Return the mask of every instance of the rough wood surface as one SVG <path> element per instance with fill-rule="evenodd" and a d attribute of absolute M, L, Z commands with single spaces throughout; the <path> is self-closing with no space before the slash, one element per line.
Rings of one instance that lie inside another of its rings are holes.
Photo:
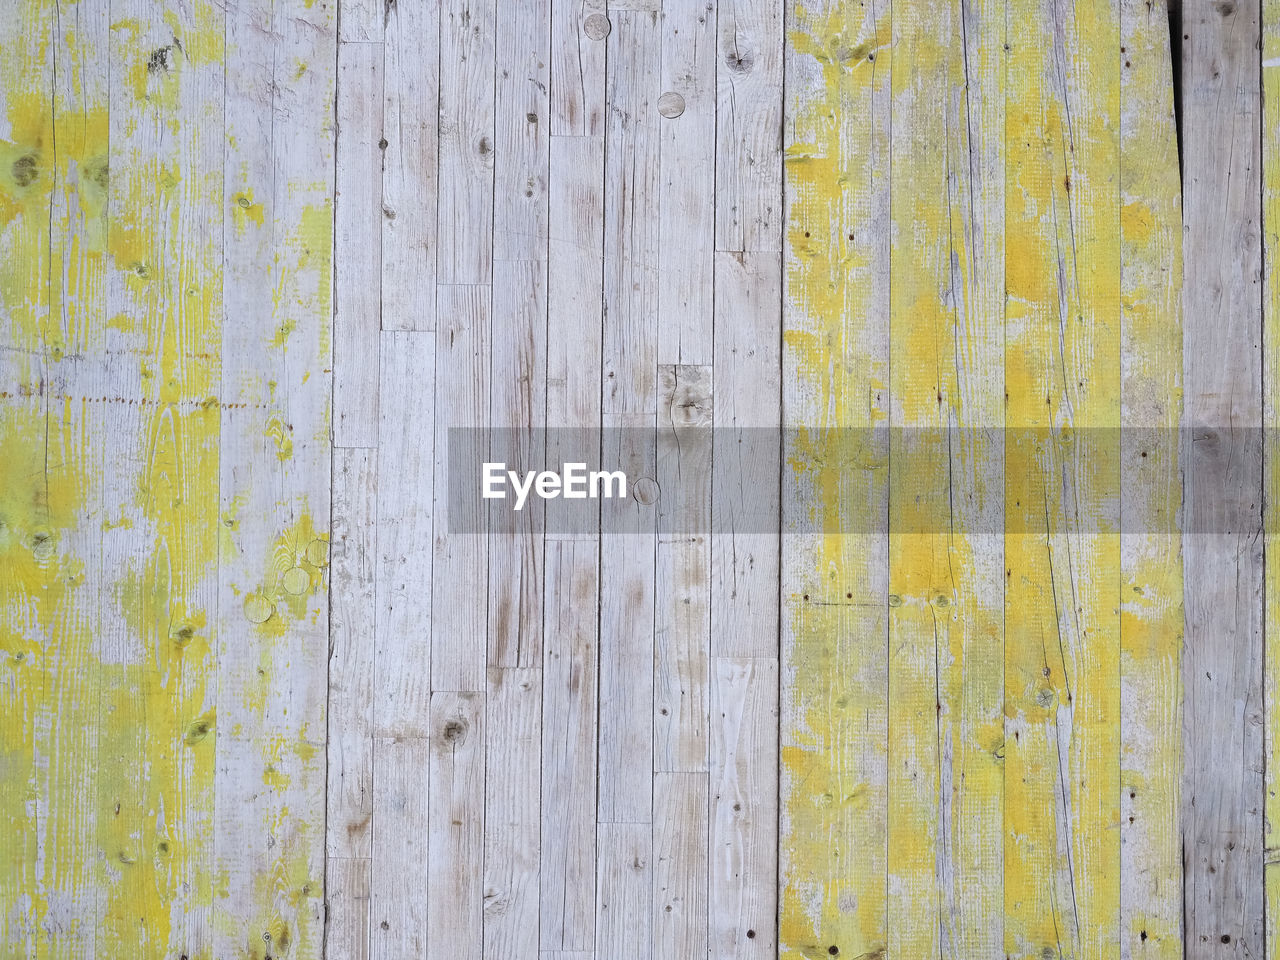
<path fill-rule="evenodd" d="M 1280 668 L 1279 473 L 1269 439 L 1280 413 L 1280 107 L 1280 3 L 1144 0 L 394 0 L 10 0 L 0 29 L 0 957 L 179 959 L 731 960 L 1279 957 Z M 535 504 L 509 522 L 463 526 L 450 498 L 472 481 L 455 448 L 486 426 L 485 455 L 521 469 L 587 452 L 623 463 L 633 488 L 585 518 L 563 502 Z"/>

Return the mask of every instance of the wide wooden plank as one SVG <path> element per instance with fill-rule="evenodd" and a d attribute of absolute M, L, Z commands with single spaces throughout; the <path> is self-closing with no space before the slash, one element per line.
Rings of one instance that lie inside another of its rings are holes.
<path fill-rule="evenodd" d="M 1182 560 L 1178 535 L 1182 495 L 1178 467 L 1185 438 L 1178 429 L 1181 410 L 1182 364 L 1180 350 L 1167 348 L 1181 343 L 1182 219 L 1172 64 L 1166 13 L 1162 6 L 1130 1 L 1121 6 L 1124 67 L 1121 76 L 1122 405 L 1121 486 L 1122 573 L 1121 587 L 1121 951 L 1123 956 L 1182 957 L 1181 761 Z"/>
<path fill-rule="evenodd" d="M 543 951 L 576 950 L 595 945 L 596 784 L 596 749 L 598 634 L 598 543 L 585 540 L 548 540 L 547 547 L 546 603 L 544 609 L 544 636 L 541 789 L 542 806 L 540 906 L 540 944 Z"/>
<path fill-rule="evenodd" d="M 887 459 L 870 432 L 888 416 L 889 94 L 889 11 L 836 2 L 812 8 L 788 7 L 786 161 L 786 300 L 783 308 L 784 462 L 798 464 L 783 475 L 780 847 L 780 954 L 785 957 L 811 956 L 835 948 L 844 956 L 876 955 L 887 949 L 887 621 Z M 832 60 L 835 50 L 848 51 L 848 60 Z"/>
<path fill-rule="evenodd" d="M 1185 625 L 1182 838 L 1184 932 L 1188 957 L 1247 957 L 1264 952 L 1263 842 L 1263 661 L 1262 414 L 1260 162 L 1260 30 L 1258 6 L 1219 4 L 1184 9 L 1180 94 L 1184 224 L 1183 333 L 1184 424 L 1191 436 L 1184 462 L 1185 523 L 1183 540 Z"/>
<path fill-rule="evenodd" d="M 382 137 L 386 142 L 382 152 L 381 219 L 381 327 L 385 330 L 434 330 L 436 313 L 435 280 L 441 242 L 437 230 L 440 64 L 439 60 L 440 4 L 426 0 L 409 0 L 384 5 Z"/>
<path fill-rule="evenodd" d="M 381 323 L 381 297 L 377 278 L 381 277 L 382 214 L 382 112 L 368 105 L 381 103 L 383 95 L 383 49 L 381 43 L 343 43 L 338 46 L 337 105 L 337 152 L 334 209 L 336 255 L 333 363 L 333 443 L 339 447 L 372 447 L 377 444 L 378 391 L 369 387 L 378 382 L 379 334 Z"/>
<path fill-rule="evenodd" d="M 429 843 L 430 745 L 426 738 L 416 736 L 393 739 L 381 738 L 374 740 L 373 757 L 374 794 L 371 863 L 374 867 L 370 886 L 369 927 L 371 960 L 385 960 L 426 955 L 427 921 L 430 904 L 424 893 L 428 888 Z M 328 954 L 336 955 L 332 945 Z"/>

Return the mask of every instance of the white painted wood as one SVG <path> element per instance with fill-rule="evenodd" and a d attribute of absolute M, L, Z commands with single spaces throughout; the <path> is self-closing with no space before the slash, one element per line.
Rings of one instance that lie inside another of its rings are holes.
<path fill-rule="evenodd" d="M 706 771 L 708 748 L 708 678 L 711 647 L 710 620 L 710 546 L 713 392 L 711 367 L 663 366 L 659 368 L 660 409 L 657 434 L 658 536 L 655 577 L 653 703 L 654 770 L 659 771 Z"/>
<path fill-rule="evenodd" d="M 432 694 L 431 708 L 430 781 L 429 807 L 428 956 L 442 951 L 461 960 L 480 960 L 483 955 L 483 877 L 485 822 L 485 713 L 484 694 L 441 692 Z"/>
<path fill-rule="evenodd" d="M 439 317 L 436 348 L 435 499 L 434 546 L 431 585 L 432 597 L 449 597 L 449 602 L 432 607 L 431 684 L 432 691 L 479 691 L 485 689 L 487 611 L 485 602 L 487 559 L 486 539 L 482 533 L 450 533 L 448 519 L 449 470 L 448 429 L 481 426 L 487 422 L 491 290 L 486 286 L 439 286 L 438 291 Z"/>
<path fill-rule="evenodd" d="M 708 780 L 706 772 L 658 772 L 654 778 L 653 880 L 653 960 L 682 960 L 689 957 L 706 957 L 708 953 Z"/>
<path fill-rule="evenodd" d="M 495 0 L 442 0 L 440 8 L 440 74 L 438 234 L 437 279 L 440 284 L 469 284 L 490 282 L 493 248 L 495 116 L 494 100 L 496 23 Z M 443 317 L 443 306 L 436 306 Z"/>
<path fill-rule="evenodd" d="M 548 319 L 545 262 L 536 260 L 499 260 L 494 262 L 493 305 L 493 335 L 490 345 L 490 424 L 495 430 L 489 449 L 489 459 L 521 472 L 544 467 Z M 490 533 L 488 548 L 488 665 L 502 667 L 535 666 L 541 661 L 542 525 L 545 502 L 535 497 L 520 511 L 503 511 L 501 523 Z"/>
<path fill-rule="evenodd" d="M 766 960 L 776 955 L 778 889 L 776 884 L 778 835 L 776 779 L 778 764 L 778 664 L 775 658 L 714 658 L 711 698 L 712 728 L 709 833 L 709 877 L 710 957 L 716 960 L 739 958 Z"/>
<path fill-rule="evenodd" d="M 548 215 L 551 59 L 550 54 L 551 0 L 528 0 L 514 4 L 502 4 L 497 17 L 497 67 L 495 75 L 495 125 L 493 253 L 494 260 L 528 259 L 545 260 L 548 234 Z"/>
<path fill-rule="evenodd" d="M 376 469 L 369 450 L 355 449 L 335 452 L 334 492 L 332 518 L 328 735 L 328 772 L 327 849 L 330 856 L 366 858 L 370 855 L 371 822 L 373 813 L 373 747 L 372 736 L 376 622 L 375 587 L 376 565 Z"/>
<path fill-rule="evenodd" d="M 587 540 L 547 540 L 544 624 L 543 696 L 541 762 L 541 814 L 540 945 L 544 951 L 577 950 L 595 945 L 596 838 L 595 834 L 597 750 L 596 737 L 598 653 L 598 543 Z"/>
<path fill-rule="evenodd" d="M 711 623 L 714 653 L 718 656 L 774 658 L 778 657 L 780 544 L 776 532 L 781 519 L 781 438 L 772 443 L 781 425 L 781 257 L 776 253 L 716 253 L 715 368 L 717 376 L 716 444 L 713 465 Z"/>
<path fill-rule="evenodd" d="M 427 737 L 429 730 L 429 694 L 431 671 L 433 537 L 436 506 L 433 501 L 435 460 L 433 455 L 436 403 L 434 390 L 436 334 L 429 332 L 382 332 L 381 337 L 377 513 L 376 620 L 377 624 L 373 732 L 378 737 Z"/>
<path fill-rule="evenodd" d="M 780 251 L 782 242 L 782 121 L 783 45 L 777 41 L 783 30 L 783 0 L 719 0 L 717 12 L 718 51 L 717 70 L 718 106 L 716 172 L 716 249 L 735 251 Z"/>
<path fill-rule="evenodd" d="M 427 943 L 429 837 L 428 800 L 430 793 L 430 746 L 427 738 L 417 736 L 394 739 L 375 739 L 373 749 L 374 776 L 371 899 L 369 908 L 370 960 L 398 960 L 405 957 L 425 956 Z M 340 956 L 330 949 L 329 956 Z"/>
<path fill-rule="evenodd" d="M 485 728 L 484 891 L 484 957 L 499 960 L 532 952 L 539 939 L 540 894 L 541 762 L 542 673 L 540 668 L 491 668 L 488 673 Z"/>
<path fill-rule="evenodd" d="M 716 203 L 715 178 L 717 109 L 716 86 L 716 13 L 714 0 L 669 0 L 663 6 L 661 25 L 661 93 L 681 96 L 683 109 L 679 116 L 657 122 L 660 155 L 659 262 L 657 361 L 663 364 L 710 364 L 712 357 L 713 285 Z"/>
<path fill-rule="evenodd" d="M 603 137 L 553 137 L 551 141 L 550 208 L 547 291 L 547 320 L 546 413 L 548 462 L 562 463 L 570 459 L 564 447 L 576 446 L 576 438 L 592 436 L 601 424 L 601 357 L 603 310 Z M 598 526 L 592 517 L 560 500 L 546 504 L 546 538 L 589 533 Z"/>
<path fill-rule="evenodd" d="M 335 306 L 333 324 L 333 442 L 337 447 L 371 447 L 377 444 L 378 392 L 370 386 L 377 383 L 381 300 L 378 281 L 381 276 L 382 205 L 382 113 L 369 105 L 381 103 L 383 92 L 383 53 L 381 43 L 341 43 L 338 49 L 337 105 L 337 157 L 334 207 L 335 247 L 342 253 L 335 258 Z"/>
<path fill-rule="evenodd" d="M 657 112 L 658 93 L 650 80 L 660 69 L 661 36 L 656 13 L 619 10 L 611 13 L 612 29 L 608 37 L 607 88 L 609 103 L 605 140 L 604 241 L 605 245 L 603 370 L 605 385 L 603 407 L 605 414 L 654 414 L 657 402 L 656 368 L 657 356 L 660 202 L 659 137 L 657 125 L 666 122 Z"/>
<path fill-rule="evenodd" d="M 652 957 L 653 948 L 652 908 L 653 900 L 653 871 L 651 861 L 651 826 L 647 823 L 619 823 L 600 823 L 598 830 L 597 933 L 595 952 L 597 957 Z"/>
<path fill-rule="evenodd" d="M 385 330 L 434 330 L 436 265 L 440 246 L 437 230 L 440 56 L 440 4 L 434 0 L 385 0 L 383 63 L 383 137 L 387 142 L 382 154 L 381 327 Z"/>
<path fill-rule="evenodd" d="M 369 918 L 371 875 L 371 861 L 365 858 L 350 858 L 332 857 L 327 860 L 325 946 L 325 956 L 365 960 L 370 956 L 369 945 L 370 941 Z"/>
<path fill-rule="evenodd" d="M 650 823 L 652 808 L 655 594 L 656 504 L 642 502 L 634 495 L 626 501 L 602 500 L 600 578 L 600 702 L 598 724 L 599 761 L 597 815 L 599 822 Z M 657 488 L 653 416 L 635 415 L 628 417 L 605 417 L 605 463 L 626 473 L 633 490 Z"/>
<path fill-rule="evenodd" d="M 384 20 L 389 19 L 396 3 L 385 0 L 337 0 L 339 40 L 343 43 L 367 42 L 380 43 L 384 37 Z"/>
<path fill-rule="evenodd" d="M 1247 957 L 1263 953 L 1262 773 L 1263 727 L 1261 687 L 1263 601 L 1261 515 L 1262 471 L 1260 224 L 1259 24 L 1257 7 L 1221 3 L 1215 7 L 1187 7 L 1183 23 L 1181 94 L 1184 242 L 1184 424 L 1193 434 L 1184 448 L 1185 535 L 1183 539 L 1185 581 L 1183 846 L 1185 935 L 1189 957 Z"/>
<path fill-rule="evenodd" d="M 606 40 L 611 27 L 604 0 L 578 0 L 578 2 L 552 2 L 550 120 L 551 136 L 598 136 L 604 133 Z"/>

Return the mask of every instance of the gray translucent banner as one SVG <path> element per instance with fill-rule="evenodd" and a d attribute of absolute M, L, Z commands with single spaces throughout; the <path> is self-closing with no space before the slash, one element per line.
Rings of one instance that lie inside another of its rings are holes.
<path fill-rule="evenodd" d="M 559 536 L 631 533 L 937 534 L 1255 534 L 1264 528 L 1263 462 L 1280 454 L 1280 433 L 1261 430 L 1105 428 L 1076 430 L 1040 428 L 691 428 L 658 423 L 655 427 L 490 429 L 450 428 L 443 490 L 434 491 L 449 533 L 542 533 Z"/>

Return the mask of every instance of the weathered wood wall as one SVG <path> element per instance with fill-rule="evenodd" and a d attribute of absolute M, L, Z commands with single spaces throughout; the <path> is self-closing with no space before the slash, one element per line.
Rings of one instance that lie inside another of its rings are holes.
<path fill-rule="evenodd" d="M 1269 431 L 1280 414 L 1280 282 L 1269 261 L 1280 240 L 1280 5 L 1210 0 L 909 0 L 182 0 L 2 0 L 0 40 L 0 958 L 200 958 L 856 958 L 1279 957 L 1277 568 L 1280 486 Z M 628 532 L 568 531 L 528 513 L 510 529 L 464 534 L 448 522 L 451 428 L 503 426 L 507 459 L 538 459 L 564 426 L 653 441 L 619 450 L 638 495 L 599 518 Z M 779 490 L 778 533 L 734 513 L 742 487 Z M 773 455 L 736 439 L 785 426 Z"/>

